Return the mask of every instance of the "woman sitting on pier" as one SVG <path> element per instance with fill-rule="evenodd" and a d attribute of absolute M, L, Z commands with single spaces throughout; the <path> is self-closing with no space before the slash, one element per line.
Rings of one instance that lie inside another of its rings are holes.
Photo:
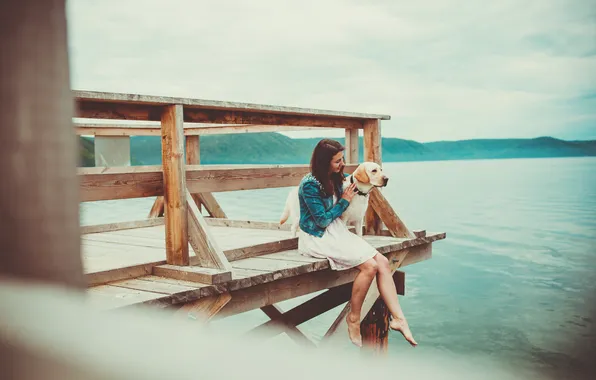
<path fill-rule="evenodd" d="M 300 214 L 299 251 L 303 254 L 318 258 L 327 258 L 333 270 L 344 270 L 357 267 L 359 272 L 354 279 L 350 304 L 350 311 L 346 317 L 350 340 L 357 346 L 362 347 L 362 338 L 360 332 L 360 320 L 363 301 L 376 275 L 379 291 L 392 316 L 390 326 L 393 330 L 400 331 L 408 342 L 415 347 L 417 344 L 413 337 L 399 303 L 396 289 L 387 259 L 366 241 L 359 236 L 350 232 L 345 223 L 339 218 L 349 205 L 356 192 L 354 182 L 343 191 L 344 165 L 343 152 L 345 148 L 336 140 L 324 139 L 315 146 L 311 160 L 311 172 L 304 177 L 299 188 Z"/>

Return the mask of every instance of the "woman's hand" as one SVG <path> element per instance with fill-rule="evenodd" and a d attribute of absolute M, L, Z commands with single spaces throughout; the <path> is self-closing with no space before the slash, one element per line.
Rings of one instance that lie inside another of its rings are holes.
<path fill-rule="evenodd" d="M 356 185 L 355 183 L 351 183 L 346 189 L 344 189 L 342 196 L 342 198 L 348 200 L 346 201 L 351 202 L 352 199 L 356 193 Z"/>

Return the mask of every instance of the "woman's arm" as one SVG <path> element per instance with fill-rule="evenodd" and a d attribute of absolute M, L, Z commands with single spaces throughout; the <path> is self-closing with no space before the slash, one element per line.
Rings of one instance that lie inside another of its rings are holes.
<path fill-rule="evenodd" d="M 325 207 L 321 197 L 318 184 L 311 182 L 304 182 L 302 189 L 302 196 L 317 225 L 322 228 L 326 228 L 329 224 L 343 213 L 349 205 L 349 203 L 346 199 L 342 198 L 328 211 L 325 211 Z"/>

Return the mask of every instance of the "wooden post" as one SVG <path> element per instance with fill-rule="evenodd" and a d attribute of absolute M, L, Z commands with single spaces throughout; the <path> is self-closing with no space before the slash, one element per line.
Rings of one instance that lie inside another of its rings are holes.
<path fill-rule="evenodd" d="M 166 260 L 169 265 L 189 265 L 188 231 L 185 164 L 183 159 L 184 153 L 183 114 L 182 105 L 169 105 L 164 107 L 161 120 L 162 140 L 162 160 L 164 180 L 164 195 L 166 246 Z"/>
<path fill-rule="evenodd" d="M 363 347 L 371 350 L 377 353 L 386 353 L 388 345 L 389 317 L 389 311 L 383 300 L 379 297 L 369 312 L 361 323 L 361 332 L 363 343 Z"/>
<path fill-rule="evenodd" d="M 196 165 L 200 164 L 200 136 L 196 135 L 191 136 L 186 136 L 186 164 L 191 165 Z M 191 194 L 193 199 L 196 204 L 199 211 L 201 211 L 201 200 L 198 194 Z"/>
<path fill-rule="evenodd" d="M 382 165 L 381 138 L 381 134 L 380 121 L 376 119 L 371 120 L 366 120 L 364 123 L 363 139 L 364 145 L 364 161 L 371 161 Z M 377 235 L 381 233 L 382 225 L 379 217 L 369 204 L 365 217 L 365 234 L 373 235 Z"/>
<path fill-rule="evenodd" d="M 74 111 L 69 79 L 69 66 L 67 48 L 67 36 L 64 0 L 36 1 L 0 1 L 0 14 L 4 14 L 0 35 L 1 56 L 0 60 L 0 176 L 3 185 L 0 194 L 0 209 L 5 220 L 0 231 L 0 275 L 13 276 L 31 280 L 56 283 L 81 289 L 85 287 L 79 239 L 79 190 L 76 169 L 78 162 L 77 138 L 72 127 L 72 119 Z M 16 377 L 26 372 L 11 372 Z"/>
<path fill-rule="evenodd" d="M 345 129 L 345 145 L 346 149 L 345 154 L 345 158 L 346 164 L 358 164 L 359 160 L 359 140 L 358 129 Z"/>

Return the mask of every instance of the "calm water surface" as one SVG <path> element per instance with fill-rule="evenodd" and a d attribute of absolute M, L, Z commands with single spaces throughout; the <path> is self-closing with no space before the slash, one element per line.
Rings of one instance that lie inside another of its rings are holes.
<path fill-rule="evenodd" d="M 447 239 L 434 243 L 433 259 L 407 267 L 406 296 L 400 299 L 411 327 L 420 346 L 412 350 L 397 333 L 389 335 L 390 355 L 413 360 L 426 357 L 457 358 L 476 363 L 491 363 L 500 368 L 526 369 L 533 371 L 562 371 L 589 365 L 584 349 L 595 345 L 593 310 L 595 290 L 596 238 L 596 158 L 566 158 L 562 159 L 532 159 L 388 163 L 383 166 L 390 177 L 389 186 L 383 192 L 409 228 L 447 232 Z M 277 221 L 283 207 L 287 188 L 214 194 L 230 218 Z M 87 203 L 81 206 L 81 224 L 94 224 L 146 218 L 154 198 Z M 268 319 L 258 310 L 216 322 L 241 333 Z M 320 339 L 337 314 L 338 308 L 300 326 L 314 341 Z M 286 309 L 302 301 L 305 297 L 281 304 Z"/>

